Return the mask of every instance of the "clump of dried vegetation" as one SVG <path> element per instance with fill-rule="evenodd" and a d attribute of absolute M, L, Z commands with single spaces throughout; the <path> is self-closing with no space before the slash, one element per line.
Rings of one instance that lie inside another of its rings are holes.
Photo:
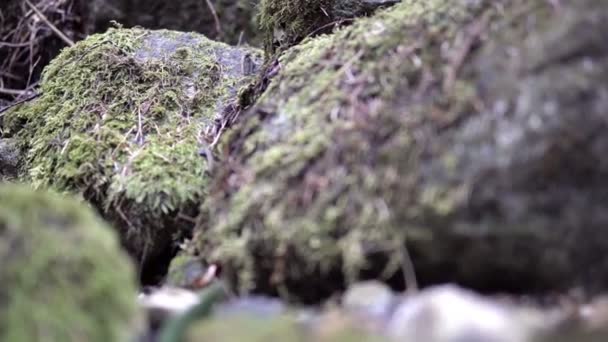
<path fill-rule="evenodd" d="M 84 34 L 80 22 L 80 2 L 76 0 L 5 0 L 0 5 L 0 107 L 4 104 L 25 99 L 33 95 L 42 69 L 63 48 L 82 38 Z"/>

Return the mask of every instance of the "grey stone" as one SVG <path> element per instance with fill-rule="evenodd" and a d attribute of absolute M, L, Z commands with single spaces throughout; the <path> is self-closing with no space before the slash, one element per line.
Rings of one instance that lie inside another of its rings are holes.
<path fill-rule="evenodd" d="M 392 338 L 401 341 L 449 342 L 520 342 L 529 341 L 549 324 L 549 317 L 531 309 L 517 308 L 489 300 L 471 292 L 455 286 L 447 285 L 428 289 L 415 296 L 405 299 L 396 310 L 388 325 L 388 333 Z"/>
<path fill-rule="evenodd" d="M 342 298 L 342 304 L 346 310 L 362 315 L 368 315 L 374 317 L 381 318 L 389 313 L 395 301 L 395 297 L 391 289 L 384 283 L 377 281 L 368 281 L 351 285 Z"/>

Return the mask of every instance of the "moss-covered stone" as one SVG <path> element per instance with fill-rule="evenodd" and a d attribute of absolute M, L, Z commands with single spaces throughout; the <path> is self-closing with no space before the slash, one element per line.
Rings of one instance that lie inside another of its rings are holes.
<path fill-rule="evenodd" d="M 259 26 L 264 35 L 264 44 L 266 52 L 271 55 L 278 50 L 284 50 L 305 38 L 329 32 L 336 28 L 352 22 L 354 18 L 370 14 L 379 8 L 386 7 L 398 2 L 398 0 L 291 0 L 260 0 Z"/>
<path fill-rule="evenodd" d="M 307 41 L 283 53 L 272 72 L 280 71 L 251 110 L 225 140 L 227 170 L 215 181 L 196 243 L 202 256 L 224 263 L 224 273 L 238 283 L 241 289 L 294 295 L 302 299 L 316 299 L 357 278 L 382 278 L 401 283 L 410 258 L 420 283 L 455 281 L 484 290 L 548 290 L 583 284 L 591 289 L 608 287 L 606 260 L 599 257 L 608 246 L 606 204 L 608 166 L 602 152 L 608 146 L 606 113 L 608 109 L 608 9 L 606 1 L 561 1 L 558 7 L 544 0 L 460 1 L 405 1 L 336 33 Z"/>
<path fill-rule="evenodd" d="M 206 269 L 204 262 L 200 258 L 191 256 L 184 254 L 179 254 L 171 260 L 164 284 L 173 287 L 194 288 L 198 285 L 198 281 L 205 275 Z"/>
<path fill-rule="evenodd" d="M 25 186 L 0 184 L 0 258 L 2 262 L 0 269 L 0 340 L 9 342 L 22 341 L 127 341 L 134 336 L 140 316 L 136 306 L 135 276 L 129 258 L 120 251 L 118 241 L 111 229 L 92 213 L 90 209 L 75 201 L 50 193 L 36 192 Z"/>
<path fill-rule="evenodd" d="M 170 247 L 173 238 L 191 227 L 208 182 L 206 172 L 213 157 L 200 157 L 197 152 L 213 140 L 217 133 L 208 130 L 220 113 L 231 111 L 237 101 L 239 88 L 247 83 L 261 57 L 255 49 L 230 47 L 196 34 L 135 29 L 113 29 L 102 35 L 94 35 L 63 52 L 45 70 L 40 97 L 7 113 L 4 122 L 3 136 L 16 138 L 25 154 L 21 177 L 39 187 L 49 187 L 80 194 L 96 206 L 102 214 L 118 228 L 127 247 L 139 259 L 152 259 Z"/>
<path fill-rule="evenodd" d="M 329 314 L 320 315 L 317 321 L 307 327 L 299 321 L 296 314 L 286 313 L 272 317 L 256 316 L 252 314 L 244 313 L 245 314 L 220 315 L 199 322 L 186 329 L 184 342 L 204 342 L 211 341 L 244 342 L 281 341 L 290 342 L 305 342 L 309 341 L 322 342 L 381 342 L 389 340 L 378 334 L 372 334 L 368 331 L 356 326 L 354 321 L 347 318 Z"/>
<path fill-rule="evenodd" d="M 255 21 L 257 0 L 183 0 L 179 1 L 169 0 L 93 0 L 85 2 L 85 22 L 90 32 L 97 32 L 104 31 L 110 25 L 110 21 L 114 20 L 128 27 L 139 26 L 149 29 L 168 29 L 188 32 L 192 31 L 200 33 L 212 39 L 226 42 L 230 44 L 245 43 L 255 46 L 261 46 L 261 39 Z"/>

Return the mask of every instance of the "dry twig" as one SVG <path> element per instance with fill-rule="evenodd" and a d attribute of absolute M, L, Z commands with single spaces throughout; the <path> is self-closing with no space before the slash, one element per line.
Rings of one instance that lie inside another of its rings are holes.
<path fill-rule="evenodd" d="M 206 3 L 214 19 L 216 30 L 219 36 L 223 36 L 223 33 L 220 20 L 217 14 L 217 12 L 214 6 L 211 2 L 210 0 L 206 0 Z"/>
<path fill-rule="evenodd" d="M 30 0 L 25 0 L 25 2 L 36 14 L 53 32 L 69 46 L 73 46 L 74 42 L 70 39 L 60 30 L 51 22 L 48 19 L 37 7 L 30 2 Z"/>

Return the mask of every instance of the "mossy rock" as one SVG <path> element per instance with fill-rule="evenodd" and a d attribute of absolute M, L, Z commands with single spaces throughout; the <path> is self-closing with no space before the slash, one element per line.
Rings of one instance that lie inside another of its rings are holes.
<path fill-rule="evenodd" d="M 456 282 L 482 290 L 521 291 L 547 291 L 582 285 L 589 289 L 605 289 L 608 284 L 608 265 L 602 256 L 608 246 L 606 206 L 608 165 L 602 153 L 608 146 L 606 113 L 608 109 L 608 3 L 595 1 L 561 1 L 557 7 L 544 0 L 462 1 L 405 1 L 336 33 L 307 41 L 283 53 L 272 72 L 281 69 L 254 106 L 224 141 L 226 169 L 215 179 L 194 244 L 206 259 L 224 264 L 223 272 L 243 290 L 276 293 L 304 300 L 316 300 L 359 278 L 380 278 L 404 287 L 402 271 L 411 259 L 419 283 Z"/>
<path fill-rule="evenodd" d="M 90 209 L 74 200 L 51 193 L 36 192 L 23 185 L 0 184 L 0 256 L 2 263 L 0 270 L 0 340 L 8 342 L 21 341 L 127 341 L 135 335 L 141 317 L 136 307 L 135 273 L 129 258 L 121 252 L 118 241 L 110 227 L 101 221 Z"/>
<path fill-rule="evenodd" d="M 257 0 L 190 0 L 175 1 L 171 0 L 91 0 L 85 6 L 84 20 L 90 32 L 106 31 L 113 19 L 126 27 L 141 26 L 147 29 L 167 29 L 188 32 L 192 31 L 200 33 L 212 39 L 222 41 L 230 44 L 245 43 L 255 46 L 261 45 L 261 38 L 255 21 Z"/>
<path fill-rule="evenodd" d="M 304 341 L 298 336 L 296 323 L 294 319 L 286 318 L 259 318 L 248 316 L 230 318 L 224 317 L 212 318 L 198 323 L 188 329 L 184 341 L 191 342 L 198 341 L 202 342 L 209 341 L 243 342 L 281 341 L 289 342 Z"/>
<path fill-rule="evenodd" d="M 261 56 L 255 49 L 233 47 L 212 41 L 199 34 L 135 29 L 111 29 L 106 34 L 94 35 L 64 51 L 45 69 L 39 97 L 6 113 L 3 132 L 5 137 L 15 138 L 24 154 L 20 178 L 33 183 L 35 187 L 52 187 L 61 191 L 77 193 L 90 202 L 118 229 L 125 245 L 139 260 L 150 261 L 170 249 L 173 239 L 190 230 L 207 186 L 211 156 L 200 157 L 198 151 L 212 141 L 217 133 L 210 130 L 219 114 L 231 111 L 237 106 L 240 87 L 246 85 L 253 76 Z"/>
<path fill-rule="evenodd" d="M 179 254 L 171 260 L 165 280 L 164 284 L 171 287 L 192 288 L 197 286 L 197 282 L 204 276 L 207 270 L 207 265 L 205 265 L 204 261 L 197 257 L 193 257 L 186 254 Z"/>
<path fill-rule="evenodd" d="M 267 0 L 260 0 L 260 12 L 258 16 L 258 22 L 264 36 L 264 45 L 266 52 L 270 55 L 278 51 L 284 50 L 306 38 L 330 32 L 334 29 L 351 23 L 354 18 L 368 15 L 380 8 L 390 6 L 400 1 L 397 0 Z"/>
<path fill-rule="evenodd" d="M 256 317 L 247 314 L 233 317 L 215 317 L 198 323 L 188 329 L 184 342 L 205 342 L 209 341 L 244 342 L 282 341 L 289 342 L 305 342 L 309 341 L 326 342 L 380 342 L 388 340 L 378 336 L 374 336 L 352 326 L 339 326 L 325 332 L 308 331 L 298 322 L 296 318 L 286 314 L 281 316 L 272 318 Z"/>

